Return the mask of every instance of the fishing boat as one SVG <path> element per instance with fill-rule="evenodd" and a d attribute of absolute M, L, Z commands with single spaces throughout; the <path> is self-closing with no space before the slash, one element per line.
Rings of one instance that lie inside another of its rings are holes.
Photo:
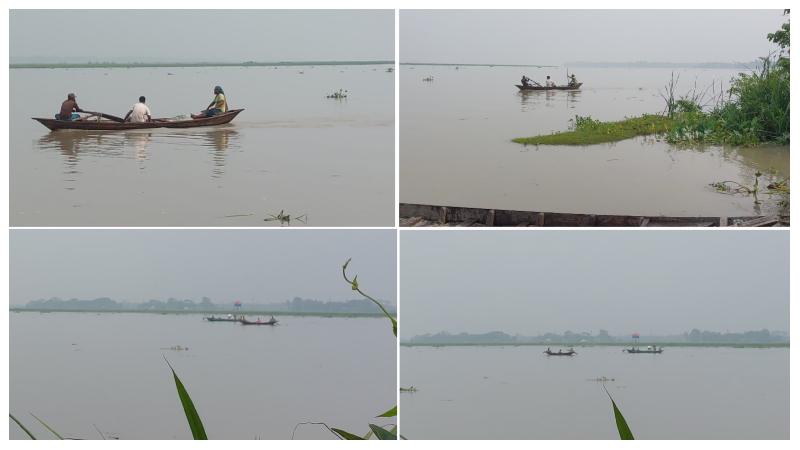
<path fill-rule="evenodd" d="M 546 355 L 551 356 L 571 356 L 573 355 L 578 353 L 571 349 L 569 351 L 565 352 L 561 352 L 561 351 L 557 352 L 553 352 L 548 349 L 542 353 L 548 354 Z"/>
<path fill-rule="evenodd" d="M 556 86 L 536 86 L 514 85 L 521 91 L 536 91 L 559 90 L 578 90 L 583 83 L 578 83 L 574 85 Z"/>
<path fill-rule="evenodd" d="M 260 322 L 256 321 L 257 322 L 248 321 L 245 319 L 240 319 L 240 323 L 244 325 L 274 325 L 278 323 L 278 320 L 272 318 L 268 321 L 264 322 Z"/>
<path fill-rule="evenodd" d="M 725 227 L 729 226 L 746 227 L 789 226 L 789 216 L 696 217 L 638 216 L 560 213 L 441 206 L 399 203 L 399 222 L 401 227 L 617 227 Z"/>
<path fill-rule="evenodd" d="M 237 322 L 240 320 L 235 318 L 229 318 L 215 317 L 211 316 L 213 317 L 204 317 L 203 320 L 210 322 Z"/>
<path fill-rule="evenodd" d="M 642 350 L 635 348 L 632 347 L 631 349 L 623 349 L 623 352 L 626 352 L 630 354 L 633 353 L 642 353 L 659 354 L 663 352 L 663 347 L 657 350 L 654 349 L 650 350 Z"/>
<path fill-rule="evenodd" d="M 160 118 L 155 119 L 151 122 L 124 122 L 122 118 L 102 113 L 89 113 L 90 115 L 83 118 L 70 121 L 63 121 L 54 119 L 32 118 L 52 131 L 65 130 L 107 130 L 112 131 L 163 128 L 189 128 L 213 126 L 230 123 L 243 109 L 235 109 L 219 115 L 197 119 L 175 120 Z"/>

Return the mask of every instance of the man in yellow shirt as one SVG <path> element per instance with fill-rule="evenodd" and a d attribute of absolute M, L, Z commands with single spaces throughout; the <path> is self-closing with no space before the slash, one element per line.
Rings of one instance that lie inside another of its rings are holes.
<path fill-rule="evenodd" d="M 224 114 L 227 110 L 227 102 L 223 90 L 220 86 L 216 86 L 214 89 L 215 96 L 213 101 L 209 105 L 206 110 L 202 111 L 197 115 L 193 114 L 190 116 L 194 119 L 198 119 Z"/>

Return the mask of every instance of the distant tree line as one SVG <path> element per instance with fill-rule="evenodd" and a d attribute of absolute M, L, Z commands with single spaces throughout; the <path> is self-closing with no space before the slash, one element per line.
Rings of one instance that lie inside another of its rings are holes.
<path fill-rule="evenodd" d="M 698 63 L 683 63 L 638 61 L 634 62 L 587 62 L 583 61 L 575 62 L 565 62 L 563 66 L 571 67 L 608 68 L 661 68 L 668 69 L 687 68 L 710 69 L 741 69 L 745 67 L 755 68 L 760 62 L 755 60 L 750 62 L 740 63 L 733 62 L 729 63 L 718 62 Z"/>
<path fill-rule="evenodd" d="M 417 335 L 406 341 L 411 343 L 426 344 L 484 344 L 491 343 L 495 344 L 534 343 L 616 343 L 627 344 L 632 342 L 632 336 L 627 334 L 623 337 L 611 336 L 607 330 L 600 330 L 596 336 L 586 332 L 576 333 L 567 330 L 563 334 L 547 333 L 534 336 L 511 335 L 498 331 L 481 334 L 462 333 L 454 334 L 443 332 L 432 334 Z M 640 342 L 645 343 L 659 343 L 664 342 L 679 343 L 683 342 L 690 343 L 784 343 L 789 342 L 789 333 L 764 329 L 760 331 L 750 331 L 738 333 L 723 333 L 694 329 L 681 335 L 649 336 L 643 336 Z"/>
<path fill-rule="evenodd" d="M 201 302 L 197 303 L 192 300 L 179 300 L 172 297 L 165 301 L 151 300 L 141 303 L 124 303 L 115 301 L 109 298 L 99 298 L 92 300 L 84 300 L 74 299 L 65 300 L 56 297 L 46 300 L 42 299 L 28 302 L 24 308 L 29 309 L 60 310 L 148 310 L 181 311 L 191 310 L 204 311 L 233 311 L 233 303 L 226 305 L 214 304 L 210 298 L 204 296 Z M 294 299 L 276 303 L 246 303 L 242 305 L 241 311 L 267 311 L 353 313 L 381 313 L 380 308 L 371 301 L 367 299 L 350 300 L 341 302 L 312 300 L 295 297 Z M 384 306 L 391 314 L 396 314 L 396 307 L 384 301 Z"/>

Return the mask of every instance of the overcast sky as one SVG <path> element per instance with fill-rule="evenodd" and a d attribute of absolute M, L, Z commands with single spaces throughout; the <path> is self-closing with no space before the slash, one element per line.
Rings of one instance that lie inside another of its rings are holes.
<path fill-rule="evenodd" d="M 400 63 L 427 63 L 553 65 L 577 61 L 600 62 L 624 62 L 639 61 L 662 62 L 750 62 L 779 48 L 767 40 L 767 34 L 777 31 L 789 18 L 779 10 L 577 10 L 400 10 Z"/>
<path fill-rule="evenodd" d="M 9 53 L 11 58 L 36 57 L 86 57 L 93 61 L 117 58 L 176 61 L 244 62 L 358 60 L 395 60 L 394 10 L 10 10 L 9 15 L 10 38 Z"/>
<path fill-rule="evenodd" d="M 396 235 L 394 230 L 281 230 L 11 230 L 10 235 L 10 297 L 13 304 L 54 297 L 88 299 L 107 297 L 117 301 L 141 302 L 152 299 L 165 300 L 171 297 L 201 301 L 204 295 L 216 303 L 228 304 L 234 301 L 281 302 L 296 296 L 306 299 L 341 301 L 363 298 L 342 279 L 342 266 L 348 258 L 353 258 L 347 271 L 350 278 L 357 274 L 362 290 L 373 297 L 396 303 Z"/>
<path fill-rule="evenodd" d="M 567 231 L 461 231 L 401 231 L 400 333 L 403 340 L 422 334 L 502 331 L 509 334 L 536 335 L 547 332 L 591 332 L 596 335 L 601 328 L 615 336 L 638 332 L 643 336 L 684 333 L 693 329 L 734 332 L 764 329 L 789 331 L 789 232 L 764 230 L 620 231 L 601 230 Z"/>

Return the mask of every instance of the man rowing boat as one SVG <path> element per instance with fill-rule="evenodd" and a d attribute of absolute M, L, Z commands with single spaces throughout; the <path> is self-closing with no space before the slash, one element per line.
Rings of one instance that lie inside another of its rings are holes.
<path fill-rule="evenodd" d="M 68 93 L 68 99 L 62 102 L 60 113 L 55 116 L 56 120 L 69 121 L 80 118 L 80 115 L 73 113 L 76 112 L 84 112 L 78 105 L 75 99 L 76 97 L 74 93 Z"/>

